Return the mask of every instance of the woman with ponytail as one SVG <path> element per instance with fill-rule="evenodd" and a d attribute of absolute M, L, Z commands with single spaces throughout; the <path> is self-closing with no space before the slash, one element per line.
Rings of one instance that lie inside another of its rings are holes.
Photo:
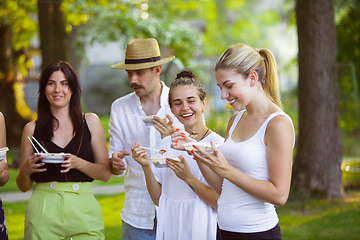
<path fill-rule="evenodd" d="M 290 117 L 282 110 L 275 59 L 269 50 L 263 49 L 258 50 L 243 44 L 238 44 L 227 49 L 218 60 L 215 67 L 215 75 L 217 84 L 221 90 L 221 99 L 227 100 L 234 110 L 239 112 L 232 116 L 229 121 L 224 144 L 219 148 L 213 147 L 213 153 L 209 153 L 200 147 L 193 154 L 197 161 L 209 167 L 201 169 L 205 178 L 220 195 L 218 202 L 218 239 L 282 239 L 278 217 L 274 206 L 283 206 L 288 199 L 291 178 L 294 141 L 294 128 Z M 213 171 L 204 171 L 209 168 Z"/>

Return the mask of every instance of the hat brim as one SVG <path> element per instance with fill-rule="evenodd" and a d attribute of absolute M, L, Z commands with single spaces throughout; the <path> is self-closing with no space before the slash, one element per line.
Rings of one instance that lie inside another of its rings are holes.
<path fill-rule="evenodd" d="M 175 58 L 175 56 L 171 56 L 169 57 L 165 57 L 160 60 L 155 62 L 151 62 L 134 64 L 125 64 L 125 62 L 120 63 L 112 65 L 111 68 L 116 69 L 135 70 L 145 69 L 161 65 L 167 63 L 171 61 Z"/>

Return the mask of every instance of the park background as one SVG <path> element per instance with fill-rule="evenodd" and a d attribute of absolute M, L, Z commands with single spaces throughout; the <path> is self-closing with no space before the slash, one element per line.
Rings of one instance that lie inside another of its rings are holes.
<path fill-rule="evenodd" d="M 234 112 L 220 97 L 220 91 L 215 83 L 213 67 L 218 57 L 228 46 L 241 42 L 256 48 L 269 48 L 277 59 L 284 109 L 293 119 L 296 132 L 293 179 L 289 201 L 284 207 L 278 208 L 284 239 L 359 239 L 360 205 L 360 159 L 360 134 L 358 89 L 360 76 L 360 3 L 355 0 L 257 0 L 250 1 L 236 0 L 103 0 L 99 1 L 85 0 L 0 0 L 0 111 L 4 113 L 7 126 L 8 160 L 10 167 L 10 181 L 0 189 L 0 194 L 7 192 L 19 192 L 15 182 L 19 164 L 21 131 L 25 123 L 36 118 L 38 75 L 45 66 L 58 59 L 69 61 L 80 77 L 83 93 L 82 102 L 84 111 L 97 113 L 101 118 L 107 136 L 110 105 L 117 98 L 131 92 L 127 80 L 125 71 L 111 69 L 110 65 L 123 61 L 126 44 L 130 39 L 153 37 L 157 39 L 161 47 L 162 56 L 175 55 L 177 60 L 165 66 L 161 78 L 168 86 L 179 71 L 187 68 L 195 73 L 206 89 L 209 103 L 205 113 L 207 123 L 212 130 L 224 135 L 228 119 Z M 119 239 L 121 228 L 120 212 L 124 198 L 124 194 L 96 195 L 102 207 L 106 239 Z M 4 202 L 9 239 L 22 239 L 27 201 L 13 202 Z M 94 180 L 94 186 L 122 185 L 123 178 L 112 178 L 106 184 Z"/>

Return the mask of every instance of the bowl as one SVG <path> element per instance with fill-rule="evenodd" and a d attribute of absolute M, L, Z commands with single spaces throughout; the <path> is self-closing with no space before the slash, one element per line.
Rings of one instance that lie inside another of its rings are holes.
<path fill-rule="evenodd" d="M 8 151 L 9 150 L 8 147 L 3 147 L 5 148 L 1 148 L 0 151 L 0 160 L 3 160 L 5 158 L 7 150 Z"/>
<path fill-rule="evenodd" d="M 210 142 L 192 142 L 190 143 L 184 143 L 183 145 L 185 149 L 185 150 L 190 151 L 192 150 L 197 151 L 197 149 L 192 146 L 194 145 L 198 147 L 202 147 L 205 148 L 206 151 L 212 151 L 211 144 Z M 216 147 L 219 147 L 220 145 L 220 143 L 216 142 L 214 143 Z"/>
<path fill-rule="evenodd" d="M 41 155 L 42 157 L 41 161 L 45 163 L 62 163 L 65 158 L 66 155 L 70 155 L 70 153 L 34 153 L 37 155 Z"/>
<path fill-rule="evenodd" d="M 161 119 L 165 120 L 168 117 L 164 116 L 154 115 L 148 115 L 150 116 L 141 117 L 141 118 L 144 122 L 146 126 L 154 126 L 154 122 L 153 124 L 152 120 L 155 116 L 160 118 Z"/>
<path fill-rule="evenodd" d="M 155 167 L 160 168 L 164 168 L 168 167 L 167 162 L 166 164 L 166 159 L 169 158 L 176 161 L 180 161 L 181 160 L 177 157 L 173 156 L 155 156 L 150 158 Z"/>

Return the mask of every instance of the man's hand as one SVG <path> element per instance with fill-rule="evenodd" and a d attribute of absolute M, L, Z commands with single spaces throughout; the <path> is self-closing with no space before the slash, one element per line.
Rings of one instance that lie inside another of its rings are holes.
<path fill-rule="evenodd" d="M 113 153 L 111 158 L 110 160 L 111 172 L 116 175 L 121 175 L 126 169 L 125 162 L 124 164 L 123 159 L 125 156 L 129 156 L 130 154 L 129 152 L 125 150 L 120 150 L 122 151 L 117 151 Z"/>

